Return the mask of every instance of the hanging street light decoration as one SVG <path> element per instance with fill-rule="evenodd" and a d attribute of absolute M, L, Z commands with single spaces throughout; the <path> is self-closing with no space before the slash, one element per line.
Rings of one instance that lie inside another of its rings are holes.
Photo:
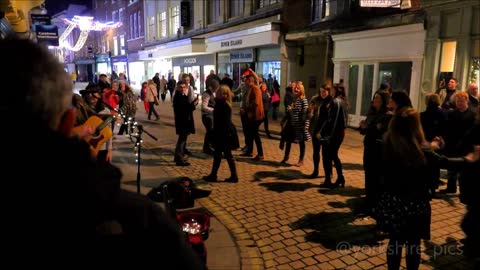
<path fill-rule="evenodd" d="M 68 26 L 62 34 L 59 39 L 59 44 L 60 46 L 72 51 L 79 51 L 84 45 L 88 37 L 89 31 L 104 31 L 120 27 L 122 25 L 121 22 L 110 22 L 104 23 L 97 21 L 93 21 L 94 17 L 84 16 L 79 16 L 75 15 L 71 20 L 67 19 L 62 19 Z M 65 40 L 77 26 L 80 30 L 80 35 L 76 43 L 73 47 Z"/>

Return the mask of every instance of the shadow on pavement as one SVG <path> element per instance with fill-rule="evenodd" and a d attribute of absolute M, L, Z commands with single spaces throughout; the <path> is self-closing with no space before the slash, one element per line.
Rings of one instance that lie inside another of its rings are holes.
<path fill-rule="evenodd" d="M 273 191 L 280 193 L 288 191 L 305 191 L 306 189 L 313 188 L 317 187 L 318 186 L 311 183 L 293 183 L 277 182 L 274 182 L 270 183 L 261 183 L 260 186 L 265 186 L 268 190 Z"/>
<path fill-rule="evenodd" d="M 306 175 L 301 172 L 301 171 L 289 169 L 279 169 L 281 170 L 271 171 L 259 171 L 255 173 L 254 172 L 254 177 L 255 181 L 261 181 L 262 179 L 269 178 L 274 178 L 280 180 L 290 180 L 301 179 L 306 177 Z"/>
<path fill-rule="evenodd" d="M 474 262 L 471 260 L 467 260 L 464 254 L 465 251 L 462 246 L 457 239 L 450 237 L 445 238 L 445 243 L 439 245 L 434 243 L 430 241 L 425 241 L 423 242 L 426 248 L 424 251 L 431 259 L 423 263 L 433 266 L 435 270 L 436 269 L 451 269 L 454 265 L 456 268 L 454 269 L 479 269 L 474 267 Z"/>
<path fill-rule="evenodd" d="M 337 195 L 351 197 L 359 197 L 365 194 L 365 192 L 363 188 L 359 188 L 350 186 L 346 186 L 345 188 L 324 189 L 320 189 L 318 192 L 322 194 L 329 195 Z"/>
<path fill-rule="evenodd" d="M 364 170 L 363 165 L 364 164 L 350 163 L 342 163 L 344 171 L 345 170 L 358 170 L 362 171 Z"/>
<path fill-rule="evenodd" d="M 323 212 L 316 214 L 308 214 L 296 221 L 288 225 L 294 230 L 303 229 L 310 229 L 315 230 L 306 234 L 305 239 L 307 241 L 321 244 L 328 249 L 336 250 L 350 248 L 357 246 L 361 247 L 368 246 L 378 246 L 382 244 L 380 241 L 384 240 L 386 237 L 376 234 L 374 230 L 375 226 L 374 224 L 352 224 L 356 218 L 353 213 L 344 213 L 337 212 L 329 213 Z"/>
<path fill-rule="evenodd" d="M 253 158 L 248 157 L 244 157 L 240 156 L 236 155 L 238 156 L 234 156 L 236 161 L 239 162 L 245 162 L 250 164 L 263 165 L 267 166 L 276 167 L 281 166 L 279 162 L 271 160 L 253 160 Z"/>

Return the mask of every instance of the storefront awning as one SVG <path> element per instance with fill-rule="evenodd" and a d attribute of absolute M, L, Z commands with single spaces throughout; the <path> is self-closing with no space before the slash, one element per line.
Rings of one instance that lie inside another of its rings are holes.
<path fill-rule="evenodd" d="M 189 38 L 158 45 L 149 47 L 145 50 L 139 52 L 139 60 L 150 60 L 158 58 L 168 58 L 188 55 L 201 54 L 205 54 L 205 38 Z"/>
<path fill-rule="evenodd" d="M 279 41 L 280 33 L 276 26 L 272 24 L 267 24 L 243 30 L 211 37 L 208 37 L 206 41 L 206 53 L 212 53 L 247 48 L 270 45 L 279 45 Z"/>

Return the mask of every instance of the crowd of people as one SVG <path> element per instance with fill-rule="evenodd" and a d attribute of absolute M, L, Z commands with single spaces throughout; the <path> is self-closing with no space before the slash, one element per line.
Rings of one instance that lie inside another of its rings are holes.
<path fill-rule="evenodd" d="M 117 239 L 111 236 L 148 238 L 157 237 L 159 241 L 172 246 L 164 257 L 180 269 L 202 269 L 197 259 L 182 239 L 180 232 L 159 208 L 143 196 L 120 189 L 121 172 L 111 162 L 112 134 L 104 133 L 103 140 L 95 141 L 89 137 L 108 128 L 113 132 L 115 123 L 124 119 L 117 134 L 131 133 L 129 122 L 135 120 L 138 99 L 125 79 L 108 80 L 106 75 L 101 74 L 98 84 L 90 84 L 78 95 L 72 95 L 72 79 L 46 50 L 28 41 L 12 40 L 0 40 L 1 57 L 14 63 L 25 63 L 21 68 L 7 70 L 7 87 L 16 91 L 8 91 L 1 107 L 6 114 L 18 116 L 6 120 L 8 125 L 19 132 L 23 142 L 19 145 L 4 143 L 7 150 L 13 153 L 7 161 L 7 167 L 20 163 L 29 164 L 31 169 L 48 178 L 50 182 L 39 184 L 31 180 L 27 191 L 20 182 L 12 186 L 26 191 L 29 203 L 20 203 L 20 209 L 43 218 L 32 219 L 10 211 L 10 227 L 18 229 L 37 219 L 35 231 L 26 230 L 25 240 L 56 236 L 60 242 L 64 234 L 77 234 L 79 242 L 84 234 L 91 239 Z M 430 237 L 430 201 L 441 183 L 440 168 L 448 168 L 448 184 L 442 193 L 457 193 L 457 180 L 460 184 L 460 199 L 468 208 L 462 224 L 466 237 L 464 244 L 467 255 L 478 256 L 480 213 L 480 201 L 474 190 L 474 182 L 479 179 L 480 111 L 478 104 L 478 88 L 472 83 L 465 92 L 457 90 L 457 80 L 453 78 L 446 85 L 426 97 L 426 110 L 420 113 L 414 109 L 407 93 L 402 91 L 393 91 L 385 84 L 374 95 L 366 119 L 360 123 L 359 131 L 364 135 L 365 212 L 375 218 L 379 229 L 387 232 L 390 238 L 387 260 L 389 269 L 399 269 L 402 246 L 407 246 L 407 269 L 417 269 L 420 262 L 419 241 Z M 266 159 L 258 128 L 264 123 L 267 139 L 272 137 L 268 129 L 268 114 L 272 110 L 272 120 L 277 120 L 280 101 L 280 87 L 271 76 L 266 80 L 249 68 L 243 73 L 241 85 L 235 91 L 226 75 L 222 80 L 212 71 L 207 80 L 201 99 L 196 93 L 190 74 L 183 74 L 178 80 L 159 78 L 158 72 L 152 79 L 142 84 L 141 96 L 150 121 L 152 113 L 159 120 L 155 107 L 169 90 L 173 107 L 176 133 L 179 137 L 175 148 L 174 161 L 177 166 L 189 166 L 187 143 L 188 136 L 195 133 L 194 112 L 200 102 L 201 118 L 206 131 L 202 151 L 213 156 L 212 172 L 203 178 L 208 182 L 218 182 L 217 174 L 222 158 L 226 159 L 232 175 L 223 181 L 234 183 L 240 181 L 232 151 L 241 148 L 236 128 L 232 121 L 234 95 L 240 99 L 240 115 L 245 144 L 240 155 L 258 161 Z M 320 188 L 343 188 L 346 183 L 338 153 L 344 139 L 348 121 L 348 103 L 343 83 L 325 83 L 311 99 L 307 99 L 303 83 L 295 80 L 286 87 L 284 97 L 285 114 L 280 121 L 281 133 L 279 146 L 285 153 L 279 165 L 289 162 L 292 144 L 298 144 L 300 151 L 295 166 L 304 166 L 307 142 L 312 141 L 313 171 L 307 178 L 319 178 L 320 160 L 322 155 L 325 179 Z M 64 212 L 58 203 L 70 201 L 69 212 Z M 31 124 L 26 126 L 16 121 L 20 117 L 29 120 Z M 19 171 L 17 177 L 28 179 L 27 172 Z M 112 222 L 120 225 L 120 234 L 112 228 Z M 94 129 L 88 125 L 89 121 L 99 121 Z M 51 152 L 52 159 L 44 159 L 43 154 Z M 332 181 L 334 166 L 336 170 L 336 182 Z M 24 224 L 17 228 L 19 220 L 25 220 Z M 181 260 L 177 256 L 187 256 L 189 260 Z M 12 83 L 22 81 L 21 87 Z M 32 126 L 36 135 L 31 137 Z"/>

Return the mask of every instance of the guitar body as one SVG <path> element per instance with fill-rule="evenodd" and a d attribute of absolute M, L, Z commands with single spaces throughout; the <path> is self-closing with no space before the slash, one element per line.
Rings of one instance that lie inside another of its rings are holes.
<path fill-rule="evenodd" d="M 109 125 L 110 121 L 108 123 L 104 120 L 97 116 L 90 116 L 86 122 L 79 126 L 73 128 L 72 132 L 77 134 L 81 134 L 82 130 L 87 127 L 91 127 L 95 128 L 96 132 L 92 135 L 83 137 L 83 139 L 91 146 L 92 155 L 96 157 L 102 145 L 112 138 L 113 133 Z"/>

